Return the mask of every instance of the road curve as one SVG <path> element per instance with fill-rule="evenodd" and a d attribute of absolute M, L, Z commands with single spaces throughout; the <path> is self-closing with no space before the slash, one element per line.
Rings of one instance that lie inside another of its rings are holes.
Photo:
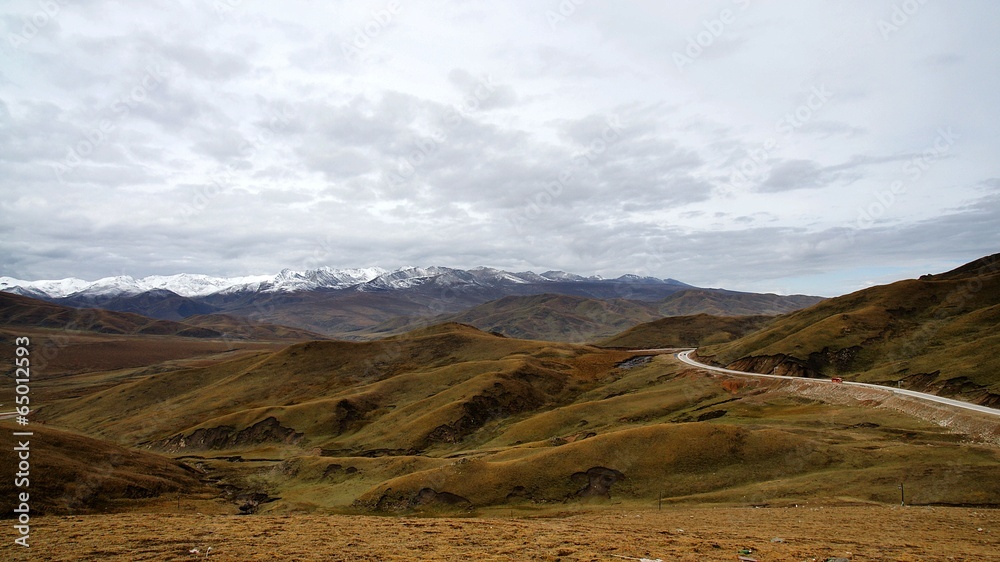
<path fill-rule="evenodd" d="M 793 380 L 805 380 L 823 383 L 864 387 L 875 389 L 890 393 L 903 395 L 942 404 L 996 416 L 1000 416 L 1000 410 L 980 405 L 930 394 L 904 389 L 900 389 L 866 383 L 844 381 L 840 384 L 828 379 L 809 379 L 802 377 L 762 374 L 733 370 L 704 364 L 690 358 L 690 354 L 695 350 L 689 349 L 675 353 L 675 357 L 686 364 L 707 370 L 740 376 L 746 376 Z"/>

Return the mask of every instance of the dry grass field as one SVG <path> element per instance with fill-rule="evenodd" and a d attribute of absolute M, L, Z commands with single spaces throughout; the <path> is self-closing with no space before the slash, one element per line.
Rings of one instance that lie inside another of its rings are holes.
<path fill-rule="evenodd" d="M 825 561 L 832 558 L 860 561 L 1000 561 L 1000 511 L 963 508 L 863 506 L 808 506 L 762 509 L 744 507 L 637 509 L 612 508 L 598 511 L 563 512 L 544 517 L 412 518 L 330 515 L 250 516 L 121 514 L 40 518 L 33 527 L 30 551 L 3 540 L 0 559 L 14 561 L 185 561 L 202 559 L 210 546 L 209 561 L 409 561 L 413 560 L 474 561 L 540 560 L 545 561 L 609 561 L 644 558 L 668 561 L 737 561 L 741 551 L 750 550 L 745 556 L 761 561 Z M 202 556 L 189 552 L 198 548 Z"/>

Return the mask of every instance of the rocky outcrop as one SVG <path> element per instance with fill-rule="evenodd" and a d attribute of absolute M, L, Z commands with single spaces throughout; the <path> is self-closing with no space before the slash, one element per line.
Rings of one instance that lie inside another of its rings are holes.
<path fill-rule="evenodd" d="M 809 367 L 806 361 L 783 354 L 755 356 L 744 357 L 725 366 L 729 369 L 764 374 L 805 377 L 817 377 L 818 373 Z"/>
<path fill-rule="evenodd" d="M 461 404 L 461 414 L 452 422 L 438 426 L 427 435 L 426 440 L 429 443 L 441 442 L 454 444 L 492 420 L 503 418 L 522 412 L 536 409 L 545 403 L 544 396 L 533 387 L 520 381 L 506 381 L 496 383 L 490 388 L 472 397 Z"/>
<path fill-rule="evenodd" d="M 991 392 L 985 387 L 976 383 L 964 376 L 959 376 L 944 380 L 939 380 L 941 372 L 936 371 L 929 373 L 918 373 L 909 375 L 902 379 L 903 388 L 964 400 L 994 408 L 1000 408 L 1000 395 Z"/>
<path fill-rule="evenodd" d="M 222 450 L 268 443 L 274 443 L 297 444 L 305 435 L 283 425 L 273 416 L 240 430 L 232 426 L 220 426 L 209 428 L 200 428 L 188 434 L 178 434 L 154 444 L 153 447 L 173 452 L 184 450 Z"/>
<path fill-rule="evenodd" d="M 617 470 L 604 467 L 593 467 L 584 472 L 579 472 L 572 475 L 571 478 L 574 482 L 584 483 L 584 485 L 575 495 L 582 498 L 591 497 L 601 497 L 610 498 L 611 494 L 611 489 L 614 484 L 625 479 L 625 475 Z"/>
<path fill-rule="evenodd" d="M 438 491 L 425 486 L 415 493 L 411 492 L 394 491 L 390 488 L 380 495 L 376 501 L 372 502 L 355 501 L 353 507 L 372 509 L 379 512 L 402 512 L 420 508 L 456 508 L 464 510 L 469 510 L 473 508 L 472 501 L 456 494 L 444 491 Z"/>
<path fill-rule="evenodd" d="M 428 506 L 453 506 L 467 508 L 472 507 L 472 503 L 467 499 L 461 496 L 448 492 L 438 492 L 430 488 L 422 488 L 410 502 L 411 507 Z"/>

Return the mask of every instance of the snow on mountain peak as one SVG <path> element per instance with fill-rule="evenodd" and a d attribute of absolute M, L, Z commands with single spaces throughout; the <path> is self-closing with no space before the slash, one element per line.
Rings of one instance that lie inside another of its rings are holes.
<path fill-rule="evenodd" d="M 285 269 L 275 275 L 258 275 L 234 277 L 216 277 L 199 274 L 154 275 L 138 279 L 126 275 L 103 278 L 90 282 L 75 278 L 55 280 L 26 281 L 9 277 L 0 277 L 0 290 L 34 297 L 49 298 L 61 298 L 75 296 L 133 295 L 155 290 L 167 290 L 184 297 L 202 297 L 214 294 L 225 294 L 244 291 L 257 292 L 290 292 L 323 289 L 355 289 L 361 291 L 371 291 L 405 289 L 432 283 L 438 286 L 450 286 L 464 284 L 486 285 L 558 282 L 591 282 L 603 280 L 598 276 L 585 277 L 561 271 L 547 271 L 539 275 L 530 271 L 514 273 L 490 267 L 479 267 L 467 270 L 436 266 L 424 268 L 408 266 L 389 271 L 378 267 L 337 269 L 326 267 L 301 271 Z M 684 284 L 671 279 L 665 280 L 634 275 L 624 275 L 613 281 L 630 283 L 649 282 Z"/>

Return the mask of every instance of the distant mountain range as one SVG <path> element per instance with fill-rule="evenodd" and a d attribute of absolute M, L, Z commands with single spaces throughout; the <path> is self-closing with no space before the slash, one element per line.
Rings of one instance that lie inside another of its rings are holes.
<path fill-rule="evenodd" d="M 567 282 L 641 284 L 658 284 L 682 287 L 692 287 L 672 279 L 626 275 L 613 279 L 605 279 L 599 276 L 585 277 L 560 271 L 548 271 L 539 275 L 531 271 L 516 273 L 485 267 L 465 270 L 442 267 L 406 267 L 390 271 L 376 267 L 353 269 L 324 268 L 302 271 L 284 270 L 275 276 L 264 275 L 233 277 L 228 278 L 186 273 L 168 276 L 150 276 L 138 279 L 128 276 L 118 276 L 89 281 L 73 278 L 54 280 L 27 281 L 8 277 L 0 277 L 0 291 L 47 299 L 81 297 L 131 296 L 154 291 L 168 291 L 183 297 L 199 297 L 246 292 L 279 293 L 320 290 L 339 290 L 372 291 L 406 289 L 426 284 L 434 284 L 440 286 L 469 284 L 494 287 L 507 285 Z"/>
<path fill-rule="evenodd" d="M 139 314 L 160 320 L 181 321 L 197 315 L 224 314 L 303 329 L 343 339 L 368 339 L 410 329 L 431 321 L 460 321 L 519 337 L 580 341 L 609 336 L 618 331 L 663 316 L 703 313 L 728 315 L 781 314 L 814 304 L 822 299 L 803 295 L 781 296 L 698 288 L 673 279 L 625 275 L 612 279 L 588 277 L 557 271 L 515 273 L 484 267 L 466 270 L 443 267 L 408 267 L 390 271 L 379 268 L 349 269 L 322 268 L 300 272 L 285 270 L 277 275 L 223 278 L 192 274 L 135 278 L 126 276 L 112 277 L 90 282 L 77 279 L 27 281 L 0 276 L 0 290 L 77 308 L 95 308 Z M 470 310 L 506 297 L 502 305 Z M 540 295 L 555 295 L 574 299 L 536 299 Z"/>

